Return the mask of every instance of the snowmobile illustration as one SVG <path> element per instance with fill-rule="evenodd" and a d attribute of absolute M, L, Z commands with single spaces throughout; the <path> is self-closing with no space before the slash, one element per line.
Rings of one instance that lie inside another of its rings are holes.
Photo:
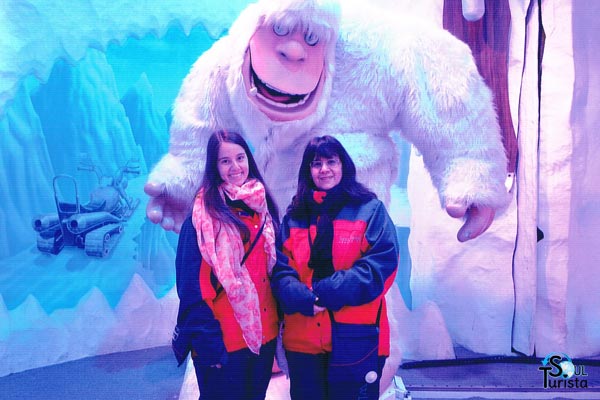
<path fill-rule="evenodd" d="M 79 163 L 78 170 L 82 170 L 95 172 L 99 182 L 98 186 L 91 191 L 89 203 L 80 204 L 76 180 L 70 175 L 58 175 L 53 178 L 53 185 L 55 202 L 57 213 L 41 215 L 33 220 L 33 227 L 37 233 L 37 247 L 40 251 L 57 255 L 66 246 L 75 246 L 85 249 L 87 256 L 104 257 L 109 255 L 117 243 L 123 229 L 123 224 L 132 214 L 139 203 L 139 199 L 134 199 L 125 192 L 127 185 L 127 176 L 140 174 L 140 168 L 137 160 L 132 159 L 124 166 L 118 169 L 113 176 L 104 175 L 101 169 L 88 160 Z M 66 192 L 71 193 L 71 199 L 66 199 L 59 188 L 67 188 Z"/>

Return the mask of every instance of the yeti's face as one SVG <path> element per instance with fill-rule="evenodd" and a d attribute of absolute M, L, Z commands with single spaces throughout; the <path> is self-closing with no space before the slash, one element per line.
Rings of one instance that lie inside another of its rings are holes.
<path fill-rule="evenodd" d="M 243 66 L 244 81 L 247 94 L 252 102 L 270 119 L 276 121 L 289 121 L 302 119 L 313 113 L 320 99 L 325 78 L 325 52 L 326 44 L 316 34 L 305 32 L 298 28 L 291 28 L 280 25 L 262 25 L 256 30 L 249 43 L 249 47 L 246 53 Z"/>

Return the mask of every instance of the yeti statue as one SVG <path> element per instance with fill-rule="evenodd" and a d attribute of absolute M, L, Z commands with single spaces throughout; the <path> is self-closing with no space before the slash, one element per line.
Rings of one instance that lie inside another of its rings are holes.
<path fill-rule="evenodd" d="M 228 33 L 198 58 L 182 85 L 174 105 L 169 151 L 154 168 L 144 189 L 150 198 L 147 209 L 148 219 L 176 232 L 187 215 L 202 178 L 207 140 L 213 131 L 222 129 L 240 132 L 250 143 L 259 166 L 282 211 L 287 207 L 295 190 L 302 152 L 311 137 L 326 134 L 335 135 L 349 151 L 357 167 L 358 179 L 367 185 L 388 205 L 390 200 L 390 188 L 397 177 L 398 157 L 392 135 L 398 133 L 413 144 L 420 154 L 439 193 L 441 205 L 453 217 L 467 219 L 457 235 L 459 242 L 475 238 L 489 227 L 497 211 L 505 207 L 510 198 L 505 187 L 507 161 L 490 91 L 479 74 L 468 46 L 432 23 L 401 15 L 385 15 L 364 2 L 321 0 L 259 0 L 242 11 Z"/>
<path fill-rule="evenodd" d="M 504 185 L 507 163 L 490 91 L 477 71 L 468 46 L 437 26 L 412 16 L 386 15 L 362 2 L 345 1 L 341 10 L 337 2 L 329 0 L 262 0 L 248 6 L 233 24 L 228 34 L 200 56 L 185 79 L 174 105 L 169 151 L 151 172 L 144 191 L 151 197 L 147 210 L 148 219 L 176 232 L 189 211 L 203 172 L 206 142 L 213 130 L 224 129 L 241 132 L 251 144 L 260 167 L 282 210 L 288 205 L 295 188 L 302 150 L 312 136 L 333 134 L 348 148 L 358 168 L 358 178 L 374 190 L 385 203 L 389 204 L 391 186 L 397 176 L 398 158 L 391 134 L 398 132 L 418 149 L 439 193 L 441 204 L 452 217 L 467 217 L 457 237 L 462 241 L 475 238 L 490 226 L 496 210 L 503 208 L 510 199 Z"/>

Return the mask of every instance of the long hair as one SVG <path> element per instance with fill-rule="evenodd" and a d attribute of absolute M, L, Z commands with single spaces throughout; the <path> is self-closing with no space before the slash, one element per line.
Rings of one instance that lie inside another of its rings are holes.
<path fill-rule="evenodd" d="M 378 197 L 362 184 L 356 180 L 356 167 L 349 154 L 340 142 L 332 136 L 327 135 L 313 138 L 307 145 L 304 151 L 301 164 L 298 175 L 298 181 L 297 190 L 288 209 L 288 213 L 295 215 L 306 212 L 307 202 L 312 196 L 312 191 L 316 189 L 314 182 L 311 175 L 311 162 L 317 158 L 331 158 L 337 156 L 340 160 L 342 167 L 342 177 L 338 186 L 345 195 L 349 203 L 356 204 L 361 204 Z"/>
<path fill-rule="evenodd" d="M 264 185 L 268 210 L 272 217 L 275 231 L 276 233 L 279 225 L 279 215 L 277 206 L 270 193 L 259 170 L 251 151 L 247 143 L 239 133 L 222 130 L 213 133 L 210 137 L 207 146 L 206 161 L 203 179 L 200 188 L 204 193 L 204 203 L 207 211 L 211 217 L 224 223 L 237 227 L 243 240 L 248 240 L 249 236 L 249 231 L 245 224 L 232 212 L 223 199 L 219 191 L 219 187 L 223 182 L 217 167 L 219 149 L 222 143 L 224 142 L 237 144 L 243 148 L 247 156 L 249 170 L 248 175 L 248 179 L 256 179 Z"/>

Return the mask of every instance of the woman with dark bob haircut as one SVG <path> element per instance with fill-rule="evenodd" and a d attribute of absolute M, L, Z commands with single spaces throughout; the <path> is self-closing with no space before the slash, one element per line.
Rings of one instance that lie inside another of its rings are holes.
<path fill-rule="evenodd" d="M 384 295 L 392 284 L 397 270 L 399 252 L 395 228 L 382 202 L 369 190 L 356 180 L 356 169 L 352 160 L 340 142 L 331 136 L 313 138 L 305 148 L 299 172 L 297 192 L 283 220 L 280 232 L 281 250 L 271 278 L 272 290 L 284 313 L 283 345 L 286 351 L 290 378 L 291 399 L 378 399 L 380 378 L 385 360 L 389 353 L 389 328 Z"/>
<path fill-rule="evenodd" d="M 277 308 L 270 286 L 270 276 L 277 257 L 275 241 L 279 218 L 276 205 L 266 187 L 248 146 L 242 136 L 235 132 L 219 131 L 212 134 L 208 142 L 204 177 L 194 202 L 192 215 L 183 223 L 179 239 L 176 260 L 176 282 L 180 302 L 173 348 L 180 364 L 186 359 L 187 354 L 191 352 L 202 400 L 227 399 L 264 399 L 271 375 L 279 326 Z"/>
<path fill-rule="evenodd" d="M 350 156 L 340 142 L 332 136 L 326 135 L 321 137 L 317 137 L 310 141 L 306 147 L 303 156 L 299 172 L 297 192 L 293 198 L 292 203 L 288 209 L 289 213 L 295 214 L 299 212 L 305 212 L 305 207 L 309 204 L 312 193 L 316 188 L 312 175 L 311 163 L 318 158 L 329 159 L 338 158 L 342 169 L 341 174 L 341 180 L 339 184 L 339 189 L 347 194 L 347 201 L 361 203 L 376 198 L 376 195 L 363 185 L 356 180 L 356 167 Z"/>

